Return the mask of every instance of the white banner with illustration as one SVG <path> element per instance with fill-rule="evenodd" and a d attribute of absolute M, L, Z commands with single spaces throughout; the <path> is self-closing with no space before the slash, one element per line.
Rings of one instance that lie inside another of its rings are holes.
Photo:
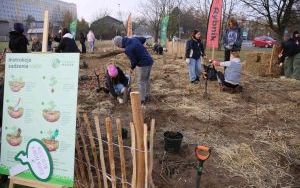
<path fill-rule="evenodd" d="M 79 54 L 71 53 L 66 54 L 6 54 L 5 77 L 5 85 L 3 113 L 0 174 L 15 175 L 19 177 L 70 187 L 73 187 L 74 177 L 74 164 L 76 125 L 77 96 L 78 84 L 79 58 Z"/>

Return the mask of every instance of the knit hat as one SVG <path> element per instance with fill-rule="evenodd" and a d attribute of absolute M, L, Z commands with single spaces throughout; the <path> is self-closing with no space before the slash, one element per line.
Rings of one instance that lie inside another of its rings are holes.
<path fill-rule="evenodd" d="M 123 37 L 119 36 L 115 36 L 117 37 L 114 37 L 113 41 L 116 46 L 120 48 L 121 48 L 123 47 L 122 43 Z"/>
<path fill-rule="evenodd" d="M 22 23 L 14 23 L 14 30 L 20 33 L 23 33 L 24 31 L 24 27 Z"/>
<path fill-rule="evenodd" d="M 115 65 L 111 64 L 110 65 L 109 64 L 107 68 L 109 76 L 113 78 L 117 76 L 118 75 L 118 71 Z"/>

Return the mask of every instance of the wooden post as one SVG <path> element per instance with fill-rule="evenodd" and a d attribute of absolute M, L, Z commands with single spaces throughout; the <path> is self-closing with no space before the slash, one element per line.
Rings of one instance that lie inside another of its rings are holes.
<path fill-rule="evenodd" d="M 155 187 L 152 176 L 153 166 L 153 155 L 154 139 L 155 123 L 155 119 L 152 119 L 151 122 L 150 139 L 149 157 L 149 175 L 148 173 L 149 179 L 149 187 L 151 188 L 155 188 Z"/>
<path fill-rule="evenodd" d="M 86 147 L 87 145 L 84 137 L 82 128 L 79 125 L 79 134 L 83 144 L 83 148 L 86 162 L 88 164 L 88 168 L 87 172 L 89 177 L 90 187 L 94 187 L 94 182 L 93 178 L 92 169 L 90 161 L 89 154 Z"/>
<path fill-rule="evenodd" d="M 272 50 L 271 58 L 269 63 L 269 67 L 268 74 L 271 75 L 272 71 L 272 67 L 274 55 L 276 47 L 276 46 L 274 43 Z"/>
<path fill-rule="evenodd" d="M 110 166 L 110 170 L 111 178 L 112 188 L 116 188 L 116 181 L 115 164 L 114 160 L 113 143 L 112 127 L 112 123 L 110 118 L 109 117 L 105 119 L 106 128 L 108 144 L 108 150 Z"/>
<path fill-rule="evenodd" d="M 63 186 L 51 184 L 46 183 L 38 181 L 37 181 L 26 179 L 21 178 L 17 177 L 9 177 L 10 181 L 9 186 L 9 188 L 14 188 L 14 185 L 21 185 L 29 187 L 38 188 L 63 188 Z"/>
<path fill-rule="evenodd" d="M 42 48 L 42 52 L 47 52 L 48 50 L 48 41 L 49 25 L 49 13 L 47 9 L 44 14 L 44 19 L 43 34 Z"/>
<path fill-rule="evenodd" d="M 136 136 L 134 124 L 131 121 L 130 125 L 131 133 L 131 143 L 132 161 L 133 165 L 132 174 L 132 180 L 131 185 L 132 183 L 132 188 L 136 188 L 137 187 L 136 184 L 137 183 L 136 180 L 137 172 L 136 168 L 137 169 L 136 152 Z"/>
<path fill-rule="evenodd" d="M 148 173 L 148 138 L 147 140 L 148 136 L 148 131 L 147 124 L 144 124 L 144 146 L 145 150 L 144 148 L 145 153 L 144 151 L 145 159 L 145 184 L 144 188 L 148 188 L 148 176 L 149 178 Z"/>
<path fill-rule="evenodd" d="M 77 137 L 76 142 L 76 149 L 77 147 L 76 151 L 78 158 L 79 159 L 78 164 L 80 171 L 82 180 L 85 185 L 88 186 L 87 181 L 87 180 L 84 167 L 82 164 L 83 160 L 83 156 L 81 155 L 83 155 L 81 151 L 78 139 Z"/>
<path fill-rule="evenodd" d="M 122 132 L 122 128 L 120 119 L 119 118 L 116 120 L 118 135 L 119 151 L 120 155 L 121 171 L 122 184 L 122 188 L 127 188 L 126 182 L 127 182 L 126 176 L 126 172 L 125 157 L 123 143 Z"/>
<path fill-rule="evenodd" d="M 99 169 L 100 170 L 98 163 L 98 158 L 96 152 L 96 148 L 93 134 L 91 129 L 91 125 L 88 119 L 88 117 L 86 113 L 84 114 L 83 115 L 84 121 L 86 125 L 86 128 L 88 133 L 91 146 L 93 158 L 94 158 L 94 164 L 96 168 L 95 170 L 97 175 L 98 185 L 99 188 L 103 187 L 101 185 L 101 180 L 100 176 L 101 177 L 100 173 Z"/>
<path fill-rule="evenodd" d="M 102 171 L 103 179 L 104 188 L 108 188 L 107 178 L 105 162 L 104 154 L 103 149 L 102 137 L 100 128 L 100 124 L 98 116 L 94 116 L 94 118 L 97 134 L 99 145 L 100 158 L 101 166 Z"/>
<path fill-rule="evenodd" d="M 137 179 L 137 183 L 136 187 L 141 188 L 145 185 L 145 157 L 143 152 L 144 150 L 143 138 L 144 130 L 143 131 L 144 120 L 141 107 L 141 101 L 140 97 L 139 92 L 131 92 L 130 94 L 133 118 L 133 122 L 135 127 L 136 135 L 136 145 L 138 150 L 137 151 L 137 175 L 138 173 Z"/>

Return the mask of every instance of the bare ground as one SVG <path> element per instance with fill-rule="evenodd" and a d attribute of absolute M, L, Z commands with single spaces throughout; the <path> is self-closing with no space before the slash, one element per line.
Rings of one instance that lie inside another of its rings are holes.
<path fill-rule="evenodd" d="M 205 144 L 212 148 L 212 155 L 205 164 L 201 181 L 202 187 L 300 187 L 300 82 L 295 80 L 254 76 L 244 70 L 242 83 L 244 91 L 238 94 L 220 93 L 217 82 L 208 82 L 209 99 L 203 98 L 204 88 L 204 80 L 197 85 L 190 85 L 187 78 L 187 68 L 183 60 L 175 60 L 167 56 L 164 64 L 162 56 L 153 55 L 155 61 L 151 77 L 152 86 L 151 97 L 151 102 L 147 104 L 145 111 L 145 122 L 149 123 L 151 118 L 156 118 L 155 157 L 155 162 L 153 174 L 155 185 L 163 188 L 176 187 L 180 188 L 195 186 L 196 171 L 197 161 L 194 154 L 194 148 L 199 144 Z M 124 54 L 108 58 L 100 59 L 96 57 L 82 59 L 89 64 L 89 69 L 80 69 L 80 75 L 87 75 L 93 80 L 80 81 L 79 92 L 79 111 L 99 115 L 102 120 L 107 116 L 120 117 L 128 129 L 128 125 L 131 120 L 131 108 L 129 104 L 120 105 L 104 93 L 95 93 L 96 83 L 94 72 L 96 68 L 103 78 L 105 66 L 109 63 L 115 63 L 129 74 L 129 62 Z M 164 149 L 163 132 L 172 130 L 181 132 L 184 136 L 182 147 L 179 153 L 175 154 L 166 153 Z M 136 89 L 136 83 L 135 75 L 131 75 L 133 80 L 133 88 Z"/>

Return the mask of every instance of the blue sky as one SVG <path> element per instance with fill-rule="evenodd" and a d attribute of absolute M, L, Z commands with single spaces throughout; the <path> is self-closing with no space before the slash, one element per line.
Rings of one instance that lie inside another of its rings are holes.
<path fill-rule="evenodd" d="M 134 14 L 134 13 L 137 8 L 140 1 L 141 0 L 63 0 L 63 1 L 76 3 L 75 4 L 77 5 L 77 9 L 78 17 L 79 19 L 83 17 L 84 18 L 88 21 L 91 21 L 95 18 L 93 18 L 97 13 L 107 9 L 108 10 L 112 12 L 112 16 L 113 16 L 119 19 L 120 17 L 118 13 L 121 9 L 123 19 L 126 19 L 130 11 Z"/>

